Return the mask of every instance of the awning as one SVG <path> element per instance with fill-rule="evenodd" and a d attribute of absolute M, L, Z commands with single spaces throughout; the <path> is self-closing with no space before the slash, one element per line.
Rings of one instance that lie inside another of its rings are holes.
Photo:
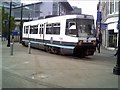
<path fill-rule="evenodd" d="M 118 33 L 117 24 L 119 23 L 111 23 L 109 24 L 108 25 L 108 30 L 114 29 L 114 32 L 117 33 Z"/>

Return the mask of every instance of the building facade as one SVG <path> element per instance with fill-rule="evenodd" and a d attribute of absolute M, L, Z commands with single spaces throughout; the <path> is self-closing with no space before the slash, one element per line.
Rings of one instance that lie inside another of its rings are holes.
<path fill-rule="evenodd" d="M 24 5 L 23 6 L 23 20 L 25 19 L 29 20 L 28 19 L 36 20 L 34 19 L 41 19 L 39 18 L 44 17 L 48 15 L 64 15 L 68 14 L 73 10 L 69 3 L 67 2 L 55 2 L 49 1 L 51 2 L 41 2 L 35 3 Z M 21 6 L 19 7 L 14 8 L 13 12 L 16 19 L 16 20 L 20 20 L 20 16 L 21 14 L 20 9 L 21 11 Z"/>
<path fill-rule="evenodd" d="M 105 1 L 100 1 L 100 4 L 99 9 L 102 13 L 102 19 L 101 23 L 103 23 L 107 24 L 107 28 L 105 29 L 101 28 L 102 30 L 102 37 L 103 41 L 102 39 L 103 42 L 102 43 L 104 47 L 109 48 L 117 48 L 118 46 L 118 31 L 117 27 L 118 19 L 118 0 L 111 0 L 113 1 L 109 0 L 103 0 Z"/>
<path fill-rule="evenodd" d="M 4 7 L 6 12 L 10 13 L 9 12 L 10 6 L 10 2 L 2 2 L 1 4 L 0 2 L 0 7 Z M 20 6 L 21 4 L 20 0 L 11 0 L 13 1 L 12 4 L 12 8 L 14 8 Z"/>
<path fill-rule="evenodd" d="M 44 17 L 49 15 L 58 16 L 70 14 L 81 14 L 81 8 L 73 7 L 72 9 L 72 6 L 66 1 L 68 0 L 64 0 L 64 2 L 61 2 L 52 0 L 49 2 L 50 1 L 45 2 L 47 1 L 40 2 L 29 4 L 23 4 L 23 5 L 19 2 L 14 2 L 13 0 L 12 5 L 12 11 L 11 9 L 12 13 L 11 13 L 13 17 L 14 15 L 16 22 L 16 26 L 15 30 L 19 31 L 21 16 L 21 8 L 22 10 L 22 18 L 23 22 L 33 20 L 41 19 L 42 18 L 46 18 Z M 1 6 L 4 6 L 5 7 L 7 12 L 9 13 L 10 7 L 10 2 L 3 2 Z"/>
<path fill-rule="evenodd" d="M 6 12 L 8 13 L 8 16 L 10 14 L 10 1 L 6 1 L 5 3 L 4 1 L 0 3 L 0 8 L 1 10 L 3 6 L 5 11 Z M 11 8 L 15 8 L 16 7 L 21 6 L 21 2 L 20 1 L 22 0 L 12 0 L 12 4 Z M 12 16 L 14 16 L 13 11 L 12 9 L 11 12 L 12 10 L 11 15 Z M 9 21 L 9 16 L 7 17 L 6 21 Z M 14 28 L 18 30 L 20 28 L 18 27 Z"/>
<path fill-rule="evenodd" d="M 71 10 L 71 14 L 78 14 L 78 15 L 82 14 L 82 9 L 75 6 L 72 6 L 73 10 L 72 12 Z"/>
<path fill-rule="evenodd" d="M 56 15 L 54 16 L 58 15 L 62 15 L 69 14 L 69 12 L 71 12 L 73 10 L 69 3 L 67 2 L 59 2 L 52 1 L 48 2 L 40 2 L 29 4 L 24 5 L 23 3 L 23 5 L 21 4 L 20 6 L 12 8 L 12 14 L 15 18 L 16 22 L 16 26 L 15 31 L 20 31 L 20 27 L 21 15 L 21 8 L 22 10 L 22 21 L 24 22 L 28 21 L 35 20 L 43 18 L 45 18 L 45 16 L 52 15 Z"/>

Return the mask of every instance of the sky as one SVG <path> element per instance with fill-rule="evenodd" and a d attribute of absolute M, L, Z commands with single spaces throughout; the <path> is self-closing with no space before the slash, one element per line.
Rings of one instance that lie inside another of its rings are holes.
<path fill-rule="evenodd" d="M 94 17 L 96 21 L 97 15 L 97 8 L 98 0 L 68 0 L 68 2 L 69 2 L 71 6 L 77 6 L 78 8 L 82 8 L 82 14 L 89 14 L 94 16 Z"/>
<path fill-rule="evenodd" d="M 96 21 L 97 15 L 97 4 L 99 0 L 67 0 L 71 6 L 77 6 L 78 8 L 82 8 L 82 14 L 89 14 L 94 16 L 95 21 Z M 29 3 L 34 3 L 40 1 L 40 0 L 21 0 L 22 3 L 31 4 Z M 48 0 L 49 2 L 51 0 Z M 43 2 L 44 0 L 42 0 Z M 47 0 L 45 0 L 46 1 L 47 1 Z"/>

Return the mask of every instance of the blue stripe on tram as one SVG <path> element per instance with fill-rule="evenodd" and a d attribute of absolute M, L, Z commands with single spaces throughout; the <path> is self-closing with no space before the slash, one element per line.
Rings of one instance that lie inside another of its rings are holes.
<path fill-rule="evenodd" d="M 63 48 L 66 49 L 74 49 L 74 46 L 64 46 L 60 45 L 52 44 L 47 43 L 46 45 L 50 46 Z"/>

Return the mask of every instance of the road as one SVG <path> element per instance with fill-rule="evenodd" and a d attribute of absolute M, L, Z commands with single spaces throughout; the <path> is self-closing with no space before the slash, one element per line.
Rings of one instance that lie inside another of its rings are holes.
<path fill-rule="evenodd" d="M 96 52 L 94 56 L 87 57 L 83 58 L 78 58 L 70 56 L 57 55 L 48 53 L 40 50 L 34 49 L 32 49 L 31 54 L 28 54 L 28 48 L 21 45 L 22 44 L 16 43 L 14 45 L 14 51 L 13 56 L 10 56 L 10 48 L 6 47 L 6 43 L 3 43 L 2 50 L 2 87 L 5 88 L 118 88 L 118 76 L 114 75 L 112 72 L 114 65 L 115 67 L 116 61 L 116 57 L 114 57 L 114 55 L 115 51 L 110 51 L 103 48 L 102 49 L 100 54 Z"/>

